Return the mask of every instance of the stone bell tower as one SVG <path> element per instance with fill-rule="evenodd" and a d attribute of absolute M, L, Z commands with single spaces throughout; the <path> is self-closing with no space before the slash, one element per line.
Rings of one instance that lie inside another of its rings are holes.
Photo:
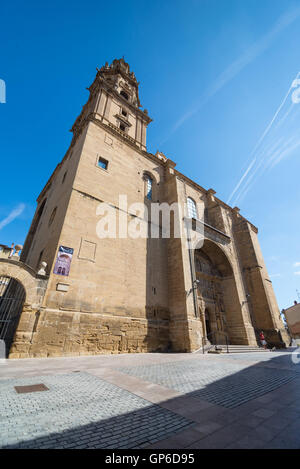
<path fill-rule="evenodd" d="M 75 137 L 89 115 L 89 118 L 107 125 L 143 150 L 146 150 L 146 132 L 147 126 L 151 121 L 146 110 L 141 111 L 138 88 L 139 84 L 136 79 L 134 72 L 131 72 L 129 66 L 123 59 L 115 59 L 109 67 L 108 62 L 98 70 L 96 77 L 92 85 L 88 88 L 90 92 L 90 97 L 79 116 L 76 120 L 72 129 Z"/>
<path fill-rule="evenodd" d="M 104 169 L 111 173 L 113 154 L 124 144 L 139 152 L 146 152 L 146 136 L 147 126 L 152 120 L 148 115 L 147 109 L 142 110 L 139 95 L 139 86 L 134 73 L 130 71 L 129 65 L 122 58 L 113 60 L 111 65 L 106 64 L 99 69 L 93 82 L 88 89 L 90 95 L 71 129 L 73 136 L 70 146 L 63 159 L 58 165 L 37 199 L 38 205 L 21 254 L 21 260 L 37 270 L 41 261 L 47 261 L 49 271 L 54 260 L 59 239 L 63 226 L 72 192 L 76 187 L 84 193 L 93 192 L 93 196 L 99 197 L 91 187 L 90 175 L 86 173 L 87 169 L 85 151 L 86 147 L 91 147 L 87 152 L 94 154 L 96 160 L 91 167 L 104 165 Z M 107 177 L 102 173 L 103 182 L 106 186 Z M 109 201 L 106 196 L 100 199 Z M 99 179 L 101 173 L 97 173 Z M 95 180 L 95 186 L 99 183 Z"/>

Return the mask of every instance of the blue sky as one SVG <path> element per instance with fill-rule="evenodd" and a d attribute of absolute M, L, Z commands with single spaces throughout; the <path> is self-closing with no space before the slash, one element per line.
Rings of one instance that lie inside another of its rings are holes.
<path fill-rule="evenodd" d="M 241 213 L 259 228 L 259 238 L 266 263 L 281 308 L 288 307 L 297 298 L 296 289 L 300 289 L 300 252 L 299 237 L 300 225 L 299 154 L 298 140 L 300 117 L 300 103 L 291 106 L 291 93 L 283 101 L 300 69 L 299 53 L 300 33 L 300 1 L 278 0 L 217 0 L 113 1 L 54 1 L 46 5 L 41 2 L 19 1 L 1 6 L 1 57 L 0 78 L 6 82 L 7 104 L 0 104 L 1 137 L 0 142 L 1 165 L 0 204 L 0 243 L 24 242 L 35 208 L 35 200 L 56 165 L 63 157 L 71 139 L 70 128 L 88 97 L 86 89 L 94 79 L 96 68 L 124 55 L 140 82 L 140 98 L 153 120 L 148 129 L 148 150 L 154 153 L 159 149 L 177 163 L 177 168 L 207 189 L 212 187 L 220 198 L 231 203 L 240 207 Z M 261 139 L 279 108 L 279 112 L 265 137 Z"/>

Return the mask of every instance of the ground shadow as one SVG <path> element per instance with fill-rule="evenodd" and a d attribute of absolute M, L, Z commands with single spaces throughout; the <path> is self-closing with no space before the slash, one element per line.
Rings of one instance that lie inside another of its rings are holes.
<path fill-rule="evenodd" d="M 258 407 L 265 408 L 262 400 L 260 407 L 256 399 L 282 387 L 282 386 L 300 378 L 300 364 L 294 364 L 291 358 L 291 354 L 279 353 L 275 355 L 271 352 L 260 355 L 260 362 L 247 365 L 241 370 L 204 385 L 201 381 L 201 372 L 199 376 L 199 385 L 197 389 L 197 376 L 190 384 L 194 389 L 183 396 L 165 401 L 159 405 L 150 403 L 143 407 L 132 411 L 125 411 L 121 414 L 110 418 L 97 420 L 97 410 L 93 416 L 93 422 L 85 425 L 75 424 L 73 428 L 64 429 L 53 431 L 44 436 L 26 437 L 19 436 L 19 441 L 9 444 L 0 441 L 1 448 L 104 448 L 108 449 L 145 448 L 185 430 L 194 428 L 197 424 L 211 421 L 213 414 L 212 409 L 217 409 L 218 413 L 212 418 L 218 422 L 218 415 L 226 416 L 234 416 L 232 410 L 237 410 L 237 416 L 240 409 L 254 409 Z M 286 396 L 283 391 L 281 402 L 291 407 L 286 411 L 286 415 L 294 414 L 293 425 L 300 425 L 300 405 L 295 403 L 299 397 L 299 391 L 294 391 Z M 182 374 L 182 378 L 177 386 L 181 386 L 185 379 L 184 370 L 191 366 L 195 368 L 203 362 L 201 356 L 198 363 L 196 357 L 188 362 L 184 360 L 176 362 L 178 375 Z M 198 410 L 196 422 L 192 412 L 180 415 L 175 409 L 191 406 L 191 402 L 200 403 L 206 402 L 215 405 Z M 300 448 L 300 432 L 291 436 L 291 440 L 286 440 L 286 447 L 295 447 Z M 253 359 L 254 355 L 241 356 L 241 354 L 233 354 L 225 358 L 230 357 L 231 361 L 238 364 L 241 359 L 245 361 Z M 143 379 L 136 365 L 130 368 L 136 373 L 130 373 Z M 76 422 L 76 408 L 69 408 L 70 417 L 74 411 L 74 422 Z M 33 393 L 31 399 L 39 401 L 39 393 Z M 32 414 L 38 421 L 42 416 L 32 410 Z M 163 379 L 156 379 L 157 384 L 166 385 Z M 122 389 L 124 400 L 129 392 Z M 214 363 L 218 360 L 224 360 L 220 357 L 214 357 Z M 94 377 L 99 383 L 106 380 Z M 24 430 L 26 430 L 26 416 L 24 416 Z M 62 426 L 62 422 L 58 420 L 57 427 Z M 109 395 L 103 395 L 103 400 L 108 399 Z M 146 365 L 150 368 L 158 365 Z M 82 371 L 88 375 L 88 370 Z M 278 409 L 282 415 L 283 409 Z M 59 418 L 59 408 L 56 414 Z M 230 428 L 225 431 L 230 434 Z M 255 402 L 256 406 L 250 405 Z"/>

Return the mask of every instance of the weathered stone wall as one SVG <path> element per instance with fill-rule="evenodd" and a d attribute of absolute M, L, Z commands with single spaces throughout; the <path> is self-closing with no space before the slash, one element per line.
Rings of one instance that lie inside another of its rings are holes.
<path fill-rule="evenodd" d="M 284 310 L 284 313 L 289 330 L 293 338 L 300 338 L 300 303 L 298 303 Z"/>
<path fill-rule="evenodd" d="M 257 336 L 260 331 L 263 330 L 268 341 L 278 345 L 282 344 L 289 345 L 289 338 L 281 318 L 280 313 L 274 292 L 272 287 L 272 283 L 269 278 L 257 238 L 257 234 L 253 227 L 236 213 L 234 223 L 234 232 L 238 247 L 241 263 L 241 269 L 243 273 L 245 285 L 250 296 L 248 300 L 253 320 L 253 324 L 256 331 Z"/>
<path fill-rule="evenodd" d="M 70 147 L 63 160 L 57 167 L 54 172 L 51 179 L 38 197 L 38 203 L 35 215 L 24 245 L 21 255 L 21 260 L 35 270 L 39 267 L 38 262 L 43 261 L 47 262 L 49 272 L 54 261 L 57 249 L 58 242 L 65 219 L 66 213 L 70 199 L 73 185 L 78 166 L 80 160 L 86 132 L 84 131 L 77 140 L 75 145 Z M 37 216 L 42 205 L 44 206 L 41 217 Z M 56 208 L 56 212 L 53 220 L 50 224 L 50 218 Z"/>
<path fill-rule="evenodd" d="M 131 353 L 159 351 L 163 352 L 168 350 L 169 342 L 169 325 L 167 319 L 148 319 L 121 317 L 116 317 L 107 314 L 71 312 L 52 310 L 34 310 L 25 306 L 10 354 L 10 358 L 43 357 L 91 355 L 110 353 Z"/>

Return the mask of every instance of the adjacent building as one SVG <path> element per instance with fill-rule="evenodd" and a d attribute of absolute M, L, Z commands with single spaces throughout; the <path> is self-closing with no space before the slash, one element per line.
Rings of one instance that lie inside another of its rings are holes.
<path fill-rule="evenodd" d="M 297 303 L 297 301 L 294 301 L 294 305 L 284 310 L 283 311 L 290 334 L 292 339 L 294 339 L 298 342 L 300 342 L 300 303 Z"/>

